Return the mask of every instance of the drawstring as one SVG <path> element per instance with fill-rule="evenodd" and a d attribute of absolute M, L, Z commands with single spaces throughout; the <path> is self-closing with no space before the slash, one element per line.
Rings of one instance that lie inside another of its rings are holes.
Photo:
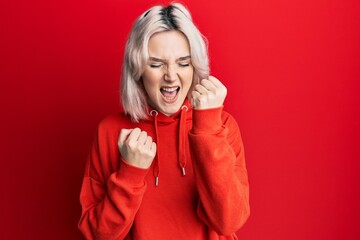
<path fill-rule="evenodd" d="M 179 156 L 178 156 L 180 168 L 181 168 L 182 175 L 185 176 L 186 174 L 185 168 L 186 166 L 186 135 L 187 137 L 186 130 L 186 114 L 187 116 L 188 107 L 185 105 L 184 104 L 181 108 L 180 122 L 179 127 L 179 148 L 178 152 Z"/>
<path fill-rule="evenodd" d="M 185 169 L 187 160 L 186 157 L 186 140 L 187 136 L 186 131 L 186 121 L 188 108 L 185 104 L 181 108 L 180 116 L 179 131 L 179 139 L 178 160 L 182 175 L 185 177 L 186 173 Z M 159 184 L 160 163 L 159 158 L 160 160 L 159 152 L 160 152 L 158 128 L 158 111 L 154 110 L 151 110 L 149 114 L 154 120 L 155 133 L 156 137 L 157 151 L 157 155 L 154 161 L 153 173 L 155 180 L 155 186 L 157 187 Z"/>
<path fill-rule="evenodd" d="M 155 159 L 153 171 L 153 174 L 155 178 L 155 186 L 158 186 L 159 182 L 159 174 L 160 170 L 159 163 L 159 145 L 158 128 L 157 120 L 158 112 L 155 110 L 151 110 L 149 114 L 151 116 L 153 116 L 154 113 L 154 122 L 156 138 L 157 150 L 157 155 Z"/>

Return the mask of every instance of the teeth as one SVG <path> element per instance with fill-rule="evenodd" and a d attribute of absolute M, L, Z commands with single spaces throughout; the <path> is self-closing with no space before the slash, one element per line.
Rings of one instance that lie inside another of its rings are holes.
<path fill-rule="evenodd" d="M 161 90 L 168 92 L 172 92 L 177 90 L 179 88 L 177 87 L 173 87 L 169 88 L 165 87 L 162 87 Z"/>

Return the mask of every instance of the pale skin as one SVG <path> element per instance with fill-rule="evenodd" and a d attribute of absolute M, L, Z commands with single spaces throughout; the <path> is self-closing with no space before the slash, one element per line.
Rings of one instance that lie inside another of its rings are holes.
<path fill-rule="evenodd" d="M 219 80 L 212 76 L 207 79 L 202 79 L 200 83 L 191 88 L 192 83 L 193 67 L 190 61 L 185 57 L 190 56 L 190 48 L 186 37 L 181 33 L 177 31 L 168 31 L 155 34 L 149 39 L 149 55 L 157 60 L 154 62 L 150 61 L 143 75 L 143 82 L 148 95 L 150 105 L 166 115 L 170 116 L 178 111 L 186 98 L 190 96 L 190 101 L 193 109 L 201 110 L 222 107 L 227 93 L 227 89 Z M 156 144 L 146 132 L 138 128 L 132 129 L 122 129 L 119 136 L 118 143 L 118 147 L 122 157 L 129 165 L 140 168 L 145 169 L 149 168 L 156 154 Z M 162 87 L 167 88 L 178 88 L 175 99 L 170 101 L 162 95 L 160 90 Z"/>

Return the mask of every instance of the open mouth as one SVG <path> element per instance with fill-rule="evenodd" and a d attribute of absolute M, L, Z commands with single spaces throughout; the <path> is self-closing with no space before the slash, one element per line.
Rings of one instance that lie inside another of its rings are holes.
<path fill-rule="evenodd" d="M 164 98 L 165 101 L 170 103 L 176 101 L 177 96 L 180 89 L 180 87 L 162 87 L 160 90 L 161 93 Z"/>

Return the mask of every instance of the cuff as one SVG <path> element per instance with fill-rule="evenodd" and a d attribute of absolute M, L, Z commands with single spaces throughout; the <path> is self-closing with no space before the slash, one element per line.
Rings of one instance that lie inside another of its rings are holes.
<path fill-rule="evenodd" d="M 215 133 L 219 132 L 222 128 L 222 120 L 221 116 L 223 108 L 223 106 L 221 106 L 221 107 L 208 109 L 198 110 L 194 109 L 193 112 L 193 122 L 192 133 L 196 134 L 205 132 L 209 134 L 210 133 Z"/>
<path fill-rule="evenodd" d="M 135 187 L 140 187 L 144 185 L 144 181 L 148 171 L 148 169 L 144 169 L 133 166 L 129 164 L 125 161 L 122 158 L 120 161 L 120 165 L 119 169 L 116 173 L 116 179 L 128 182 L 130 184 Z"/>

